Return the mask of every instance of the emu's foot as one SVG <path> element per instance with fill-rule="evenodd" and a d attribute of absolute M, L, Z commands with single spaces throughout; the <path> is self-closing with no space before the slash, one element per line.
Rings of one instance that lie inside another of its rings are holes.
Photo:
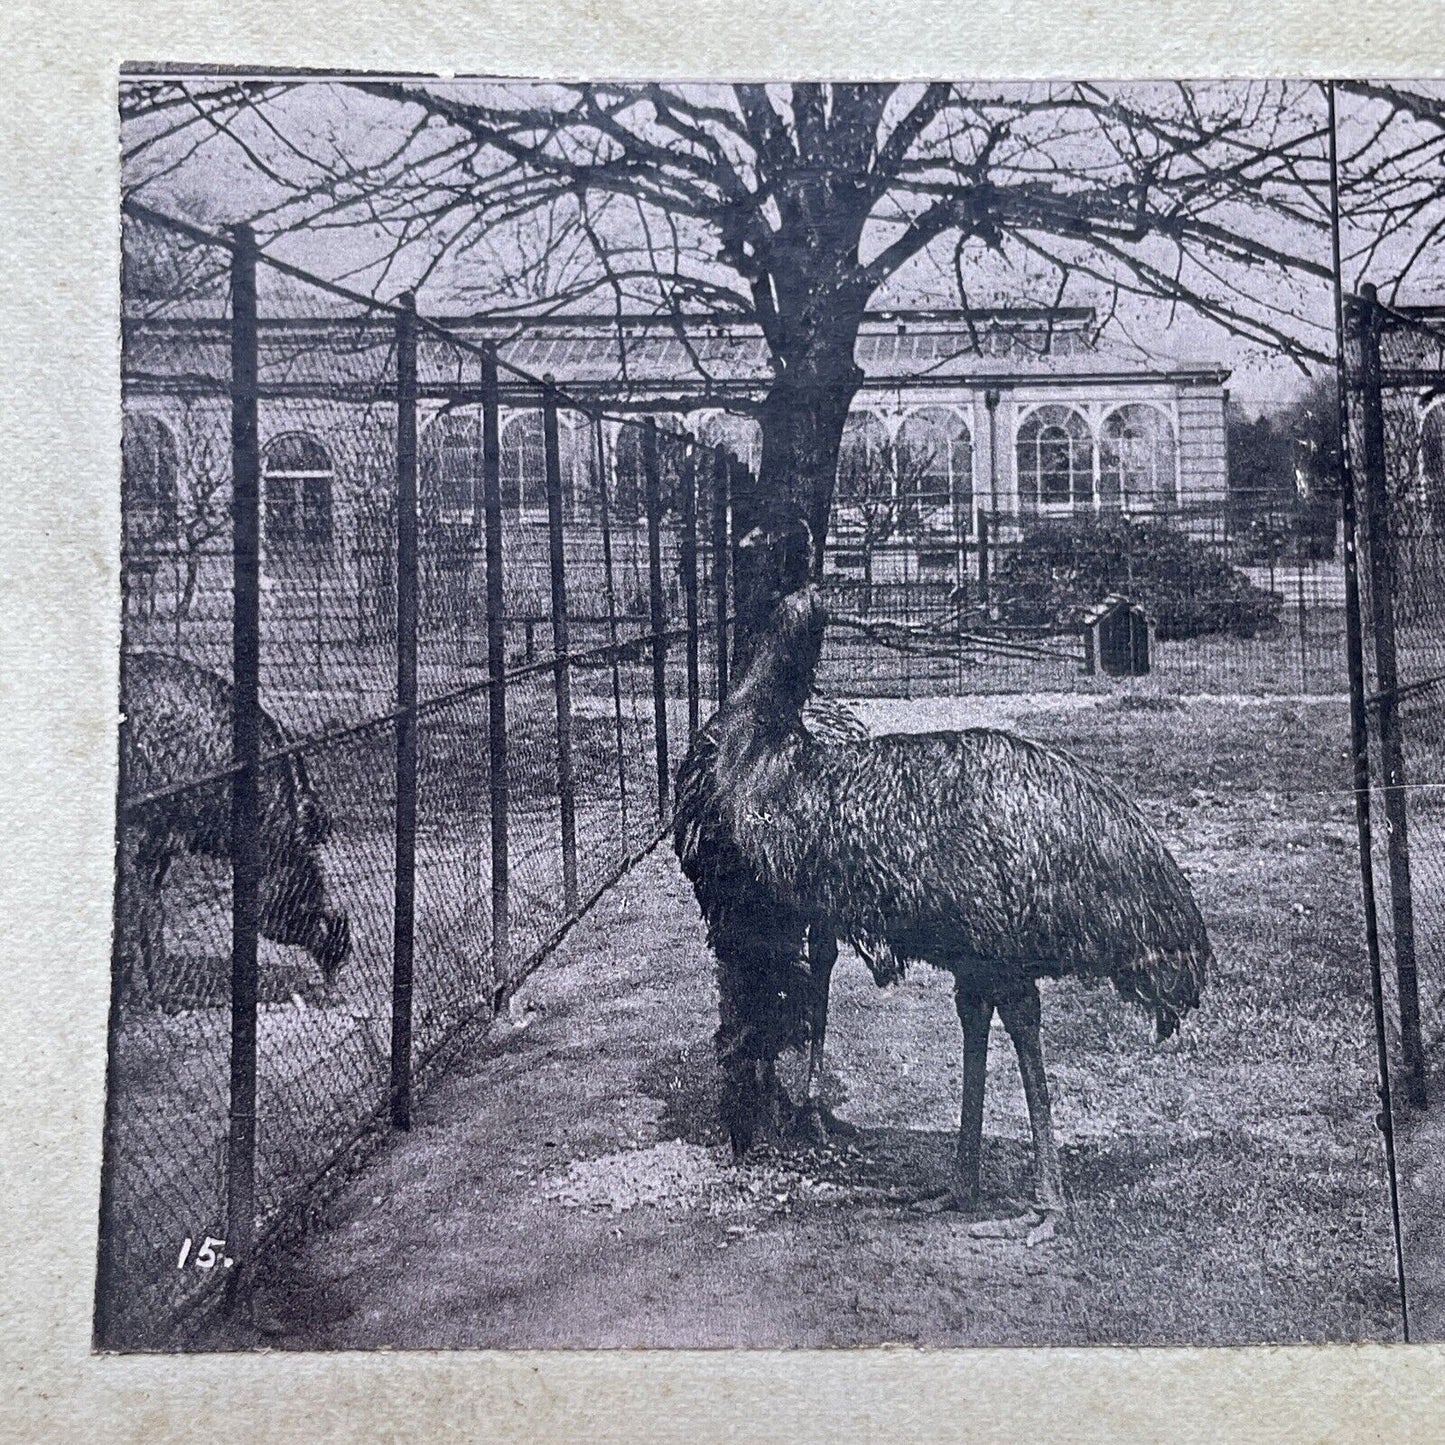
<path fill-rule="evenodd" d="M 1035 1206 L 1016 1216 L 975 1220 L 968 1226 L 968 1233 L 972 1238 L 1020 1240 L 1029 1248 L 1055 1239 L 1064 1212 L 1060 1208 Z"/>
<path fill-rule="evenodd" d="M 760 1103 L 756 1142 L 768 1144 L 777 1149 L 791 1135 L 797 1109 L 785 1088 L 778 1082 L 767 1089 Z"/>
<path fill-rule="evenodd" d="M 927 1191 L 910 1195 L 905 1201 L 910 1209 L 918 1213 L 927 1214 L 935 1214 L 942 1213 L 954 1207 L 954 1199 L 951 1189 Z"/>
<path fill-rule="evenodd" d="M 839 1118 L 830 1108 L 818 1101 L 804 1101 L 796 1111 L 793 1122 L 793 1131 L 796 1136 L 820 1146 L 826 1145 L 831 1138 L 853 1139 L 858 1137 L 858 1128 Z"/>

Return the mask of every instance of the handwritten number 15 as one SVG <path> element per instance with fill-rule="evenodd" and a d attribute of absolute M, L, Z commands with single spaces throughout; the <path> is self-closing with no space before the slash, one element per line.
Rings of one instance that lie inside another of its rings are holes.
<path fill-rule="evenodd" d="M 224 1248 L 225 1239 L 205 1236 L 202 1244 L 195 1254 L 194 1263 L 197 1268 L 210 1271 L 218 1262 L 228 1266 L 233 1262 L 228 1258 L 218 1255 L 216 1251 Z M 185 1268 L 191 1251 L 192 1239 L 188 1236 L 184 1241 L 176 1266 L 181 1269 Z"/>

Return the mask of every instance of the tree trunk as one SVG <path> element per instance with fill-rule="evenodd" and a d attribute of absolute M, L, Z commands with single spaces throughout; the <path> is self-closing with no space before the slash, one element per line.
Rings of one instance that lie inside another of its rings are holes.
<path fill-rule="evenodd" d="M 183 586 L 177 609 L 181 619 L 188 619 L 194 602 L 199 578 L 199 558 L 197 544 L 188 544 L 186 554 Z"/>
<path fill-rule="evenodd" d="M 844 423 L 863 376 L 852 355 L 861 312 L 794 357 L 785 357 L 761 409 L 762 454 L 755 484 L 733 499 L 736 536 L 753 540 L 736 555 L 736 667 L 745 667 L 754 637 L 767 620 L 778 597 L 821 575 Z"/>

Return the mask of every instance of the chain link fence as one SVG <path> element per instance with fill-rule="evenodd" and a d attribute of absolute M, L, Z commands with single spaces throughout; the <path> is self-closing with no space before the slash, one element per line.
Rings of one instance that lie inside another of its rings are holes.
<path fill-rule="evenodd" d="M 1441 721 L 1445 700 L 1445 313 L 1438 308 L 1391 308 L 1369 286 L 1346 307 L 1351 465 L 1359 479 L 1364 692 L 1374 799 L 1385 826 L 1372 829 L 1372 877 L 1380 902 L 1380 942 L 1391 981 L 1392 1020 L 1407 1096 L 1414 1104 L 1424 1104 L 1429 1058 L 1445 1040 L 1445 725 Z"/>
<path fill-rule="evenodd" d="M 834 610 L 859 625 L 831 628 L 825 650 L 824 683 L 845 695 L 918 697 L 965 692 L 1004 693 L 1106 690 L 1117 685 L 1090 643 L 1093 605 L 1112 594 L 1143 608 L 1150 638 L 1145 687 L 1173 695 L 1343 695 L 1345 602 L 1343 554 L 1335 524 L 1321 534 L 1316 507 L 1287 505 L 1274 498 L 1238 494 L 1227 499 L 1146 512 L 1091 512 L 1068 517 L 979 509 L 958 537 L 920 534 L 866 547 L 844 533 L 831 553 L 826 588 Z"/>
<path fill-rule="evenodd" d="M 656 839 L 669 811 L 669 781 L 712 690 L 727 626 L 713 499 L 733 460 L 641 418 L 608 416 L 400 305 L 384 306 L 261 255 L 246 232 L 219 238 L 132 204 L 125 212 L 123 298 L 123 645 L 115 951 L 96 1338 L 107 1349 L 180 1343 L 222 1294 L 244 1304 L 259 1248 L 294 1223 L 389 1125 L 407 1126 L 414 1089 L 444 1064 L 451 1048 L 487 1025 L 563 933 Z"/>
<path fill-rule="evenodd" d="M 124 231 L 123 669 L 115 967 L 96 1336 L 108 1348 L 176 1343 L 224 1285 L 243 1301 L 259 1248 L 292 1225 L 388 1126 L 407 1126 L 414 1090 L 489 1022 L 563 933 L 658 837 L 674 772 L 702 715 L 727 688 L 729 498 L 749 483 L 739 458 L 659 422 L 613 414 L 499 360 L 495 347 L 261 256 L 245 233 L 222 238 L 130 205 Z M 828 629 L 821 685 L 844 696 L 1105 689 L 1123 672 L 1164 693 L 1342 693 L 1345 586 L 1337 546 L 1276 501 L 1230 501 L 1078 523 L 1034 514 L 960 513 L 936 546 L 912 534 L 861 547 L 841 525 L 824 583 L 838 624 Z M 1121 606 L 1082 606 L 1074 583 L 1085 573 Z M 1128 634 L 1123 664 L 1109 634 L 1116 623 Z"/>

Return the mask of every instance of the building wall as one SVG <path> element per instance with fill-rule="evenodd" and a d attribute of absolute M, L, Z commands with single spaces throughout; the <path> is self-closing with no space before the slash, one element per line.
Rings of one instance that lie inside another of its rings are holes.
<path fill-rule="evenodd" d="M 1046 405 L 1066 406 L 1082 415 L 1093 441 L 1096 499 L 1102 427 L 1115 407 L 1145 402 L 1167 418 L 1175 439 L 1177 500 L 1181 507 L 1222 502 L 1227 493 L 1223 386 L 1141 374 L 1138 379 L 1047 377 L 1003 384 L 995 393 L 981 385 L 931 386 L 864 386 L 854 408 L 874 414 L 888 437 L 895 439 L 906 420 L 923 408 L 948 410 L 965 424 L 972 440 L 972 506 L 1011 516 L 1019 511 L 1018 428 L 1033 409 Z M 394 414 L 390 406 L 300 399 L 263 402 L 260 419 L 262 452 L 288 433 L 303 432 L 324 446 L 333 463 L 330 546 L 285 556 L 265 547 L 262 568 L 268 609 L 305 611 L 319 579 L 354 594 L 379 593 L 387 584 L 395 481 Z M 184 400 L 172 395 L 127 394 L 126 414 L 157 417 L 175 440 L 182 521 L 191 513 L 195 486 L 221 473 L 211 505 L 229 513 L 229 403 L 223 396 Z M 507 520 L 507 552 L 513 596 L 540 614 L 547 610 L 545 513 L 536 510 Z M 229 530 L 223 525 L 199 569 L 197 611 L 224 616 L 229 592 Z M 182 566 L 159 547 L 137 547 L 129 560 L 140 564 L 130 580 L 172 606 L 182 584 Z M 716 407 L 700 409 L 679 395 L 677 418 L 706 441 L 725 414 Z M 639 528 L 615 517 L 620 562 L 636 570 L 635 546 L 626 539 Z M 585 566 L 578 572 L 579 606 L 591 610 L 603 603 Z M 419 421 L 423 466 L 439 403 L 425 403 Z M 746 429 L 733 414 L 726 439 L 736 450 L 749 451 Z M 454 539 L 464 540 L 469 519 L 460 513 L 446 520 Z M 616 466 L 616 428 L 608 423 L 608 452 Z M 502 418 L 504 432 L 515 410 L 507 408 Z"/>
<path fill-rule="evenodd" d="M 1198 503 L 1224 502 L 1228 486 L 1225 418 L 1225 391 L 1221 385 L 1182 388 L 1177 401 L 1179 423 L 1181 500 Z"/>

